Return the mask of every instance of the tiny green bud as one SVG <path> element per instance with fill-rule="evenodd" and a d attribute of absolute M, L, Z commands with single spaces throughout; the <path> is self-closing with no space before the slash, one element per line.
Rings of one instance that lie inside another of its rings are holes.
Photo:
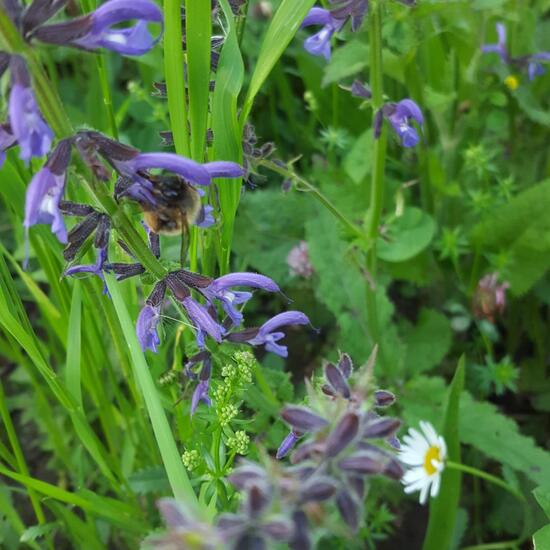
<path fill-rule="evenodd" d="M 234 417 L 235 418 L 238 414 L 238 409 L 234 404 L 229 404 L 221 407 L 218 411 L 218 418 L 222 426 L 228 425 Z"/>
<path fill-rule="evenodd" d="M 248 436 L 245 431 L 240 430 L 236 432 L 234 437 L 230 437 L 227 441 L 227 446 L 232 449 L 238 454 L 243 455 L 247 454 L 248 450 L 248 446 L 250 442 L 250 438 Z"/>
<path fill-rule="evenodd" d="M 182 461 L 187 470 L 192 471 L 197 468 L 200 464 L 200 456 L 198 450 L 186 450 L 182 455 Z"/>

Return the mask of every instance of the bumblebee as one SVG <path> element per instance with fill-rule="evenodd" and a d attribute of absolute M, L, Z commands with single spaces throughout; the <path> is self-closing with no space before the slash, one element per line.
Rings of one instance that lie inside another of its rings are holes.
<path fill-rule="evenodd" d="M 122 177 L 117 183 L 116 198 L 125 196 L 137 202 L 143 211 L 145 224 L 155 233 L 166 235 L 181 235 L 187 233 L 189 225 L 199 223 L 204 215 L 200 194 L 195 188 L 180 177 L 175 175 L 165 176 L 158 176 L 147 174 L 147 180 L 149 184 L 146 188 L 142 185 L 138 195 L 133 188 L 133 183 Z"/>

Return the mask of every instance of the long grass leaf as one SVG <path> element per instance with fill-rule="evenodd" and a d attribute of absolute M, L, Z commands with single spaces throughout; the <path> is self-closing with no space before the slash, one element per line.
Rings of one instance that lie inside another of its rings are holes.
<path fill-rule="evenodd" d="M 81 301 L 81 287 L 79 282 L 75 281 L 69 319 L 69 324 L 67 336 L 66 384 L 68 389 L 80 408 L 82 408 L 81 373 Z"/>

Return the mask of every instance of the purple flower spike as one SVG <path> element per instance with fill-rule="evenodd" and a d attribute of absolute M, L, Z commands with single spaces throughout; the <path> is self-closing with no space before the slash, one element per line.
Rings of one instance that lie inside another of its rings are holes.
<path fill-rule="evenodd" d="M 66 171 L 70 160 L 71 150 L 71 140 L 61 140 L 42 169 L 35 174 L 27 189 L 26 197 L 24 227 L 28 230 L 34 224 L 50 224 L 52 231 L 61 243 L 67 243 L 67 233 L 59 205 L 64 192 L 66 177 Z"/>
<path fill-rule="evenodd" d="M 331 46 L 330 42 L 332 37 L 343 25 L 346 20 L 338 20 L 331 15 L 330 11 L 322 8 L 315 7 L 311 9 L 301 25 L 302 28 L 315 25 L 323 25 L 322 29 L 315 34 L 304 41 L 304 48 L 311 54 L 315 56 L 322 56 L 329 62 L 331 55 Z"/>
<path fill-rule="evenodd" d="M 405 99 L 396 104 L 387 104 L 383 109 L 384 115 L 390 123 L 392 127 L 399 137 L 401 141 L 402 146 L 408 148 L 416 146 L 419 141 L 419 136 L 417 130 L 410 124 L 413 119 L 421 128 L 423 124 L 423 116 L 421 110 L 415 102 L 409 99 Z"/>
<path fill-rule="evenodd" d="M 143 351 L 149 349 L 156 353 L 158 348 L 157 347 L 160 343 L 160 339 L 158 335 L 157 328 L 160 318 L 160 307 L 156 307 L 146 304 L 141 310 L 137 320 L 136 329 L 137 337 Z"/>
<path fill-rule="evenodd" d="M 265 276 L 259 274 L 243 272 L 244 273 L 233 273 L 220 277 L 212 282 L 209 286 L 202 291 L 206 298 L 211 302 L 215 299 L 220 301 L 224 310 L 230 318 L 234 326 L 238 326 L 243 321 L 243 314 L 233 306 L 246 303 L 253 295 L 249 292 L 241 292 L 228 290 L 234 287 L 242 286 L 261 289 L 271 292 L 279 292 L 280 290 L 277 284 L 271 279 Z"/>
<path fill-rule="evenodd" d="M 308 317 L 303 313 L 296 311 L 288 311 L 275 316 L 261 326 L 256 336 L 248 341 L 252 345 L 265 345 L 266 350 L 286 358 L 288 355 L 288 348 L 279 344 L 275 343 L 285 337 L 284 332 L 273 332 L 280 327 L 290 325 L 305 325 L 310 323 Z"/>
<path fill-rule="evenodd" d="M 182 301 L 182 303 L 185 308 L 190 319 L 194 325 L 197 331 L 196 340 L 197 338 L 197 344 L 200 349 L 204 349 L 205 345 L 205 334 L 210 335 L 215 341 L 219 343 L 222 341 L 222 337 L 225 331 L 212 317 L 208 311 L 207 308 L 195 301 L 191 296 L 187 296 Z"/>
<path fill-rule="evenodd" d="M 103 47 L 124 55 L 141 55 L 146 53 L 159 41 L 162 31 L 156 39 L 151 36 L 147 28 L 147 22 L 162 23 L 163 19 L 162 11 L 152 2 L 148 0 L 111 0 L 101 6 L 91 14 L 92 22 L 91 31 L 81 38 L 74 41 L 76 44 L 87 49 L 95 49 L 99 47 Z M 117 24 L 131 19 L 139 20 L 135 26 L 123 29 L 111 28 Z"/>
<path fill-rule="evenodd" d="M 33 157 L 43 157 L 50 149 L 53 138 L 53 133 L 44 120 L 36 102 L 25 63 L 21 57 L 14 55 L 11 59 L 10 64 L 12 79 L 12 86 L 10 94 L 8 107 L 9 119 L 13 135 L 20 147 L 20 157 L 27 163 Z"/>
<path fill-rule="evenodd" d="M 0 168 L 2 168 L 6 158 L 6 150 L 16 144 L 16 139 L 11 130 L 10 124 L 2 124 L 0 127 Z"/>

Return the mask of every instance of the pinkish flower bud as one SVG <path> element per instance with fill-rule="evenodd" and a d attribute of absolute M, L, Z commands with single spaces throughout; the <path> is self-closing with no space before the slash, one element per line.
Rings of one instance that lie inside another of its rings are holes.
<path fill-rule="evenodd" d="M 300 243 L 291 249 L 287 257 L 287 263 L 289 266 L 291 275 L 299 276 L 305 278 L 309 278 L 314 274 L 314 269 L 310 262 L 308 250 L 308 246 L 306 241 L 300 241 Z"/>

